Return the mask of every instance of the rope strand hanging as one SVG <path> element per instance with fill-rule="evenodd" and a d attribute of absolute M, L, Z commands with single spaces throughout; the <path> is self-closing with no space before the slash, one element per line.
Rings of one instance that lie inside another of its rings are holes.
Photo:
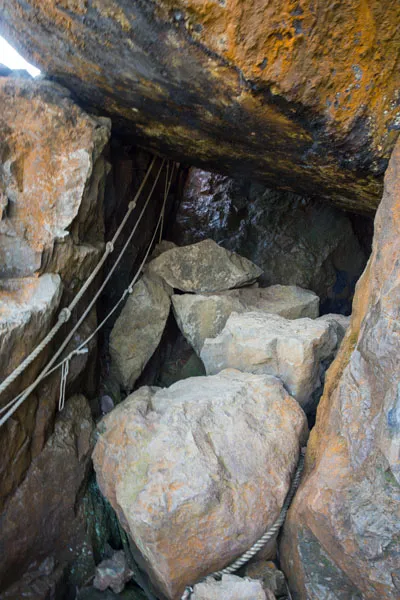
<path fill-rule="evenodd" d="M 53 368 L 54 363 L 64 350 L 79 327 L 86 318 L 98 299 L 111 277 L 123 256 L 134 235 L 152 196 L 165 163 L 165 159 L 163 159 L 145 203 L 137 220 L 129 236 L 111 269 L 99 289 L 74 327 L 46 366 L 35 380 L 22 392 L 0 410 L 0 414 L 7 411 L 0 419 L 0 427 L 6 422 L 44 378 L 48 376 L 73 356 L 80 353 L 80 352 L 94 336 L 116 310 L 119 305 L 124 299 L 138 277 L 154 241 L 162 216 L 162 211 L 164 210 L 167 196 L 167 190 L 165 190 L 164 200 L 155 232 L 145 257 L 140 266 L 138 271 L 127 289 L 113 308 L 101 324 L 80 346 Z M 127 218 L 125 217 L 113 238 L 112 243 L 117 239 Z M 168 192 L 172 181 L 173 169 L 172 168 L 168 188 Z M 63 389 L 64 388 L 60 387 L 60 398 L 62 397 Z M 151 167 L 154 163 L 154 158 Z M 133 210 L 134 204 L 131 209 Z"/>
<path fill-rule="evenodd" d="M 104 253 L 99 262 L 69 305 L 61 310 L 58 317 L 58 321 L 50 331 L 40 343 L 4 381 L 0 383 L 0 394 L 4 392 L 30 365 L 49 344 L 64 324 L 70 319 L 72 311 L 78 303 L 92 283 L 101 269 L 109 255 L 113 252 L 114 246 L 138 200 L 155 163 L 156 157 L 154 157 L 151 162 L 133 200 L 129 203 L 127 212 L 111 241 L 107 243 Z"/>

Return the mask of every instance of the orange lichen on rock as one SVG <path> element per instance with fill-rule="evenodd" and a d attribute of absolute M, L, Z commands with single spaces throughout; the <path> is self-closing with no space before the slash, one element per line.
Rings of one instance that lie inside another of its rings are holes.
<path fill-rule="evenodd" d="M 281 187 L 305 195 L 317 195 L 348 209 L 363 212 L 375 210 L 382 192 L 382 175 L 400 130 L 399 5 L 375 0 L 349 0 L 345 3 L 265 0 L 158 0 L 152 3 L 128 3 L 121 0 L 94 0 L 89 3 L 75 1 L 3 0 L 5 8 L 0 30 L 50 75 L 67 87 L 86 105 L 113 118 L 115 130 L 132 135 L 148 148 L 207 169 L 259 179 L 272 187 Z"/>
<path fill-rule="evenodd" d="M 390 130 L 391 125 L 400 121 L 399 94 L 400 50 L 400 4 L 375 0 L 352 0 L 345 3 L 302 0 L 271 1 L 253 0 L 245 3 L 241 0 L 180 0 L 172 2 L 160 0 L 159 5 L 175 11 L 182 9 L 192 23 L 191 32 L 197 40 L 241 70 L 245 78 L 268 86 L 272 92 L 316 110 L 345 135 L 350 131 L 359 117 L 372 120 L 367 124 L 377 145 L 384 146 L 385 140 L 392 141 L 395 132 Z"/>

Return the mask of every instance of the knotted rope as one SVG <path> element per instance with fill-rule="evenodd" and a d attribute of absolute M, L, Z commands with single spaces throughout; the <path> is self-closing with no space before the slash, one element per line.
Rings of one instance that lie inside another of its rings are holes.
<path fill-rule="evenodd" d="M 108 320 L 125 298 L 128 293 L 132 293 L 134 283 L 136 282 L 147 259 L 155 239 L 156 233 L 161 222 L 169 190 L 172 182 L 172 177 L 174 171 L 172 167 L 168 185 L 165 189 L 163 206 L 151 241 L 145 256 L 135 276 L 128 287 L 106 317 L 102 322 L 79 347 L 74 350 L 65 358 L 55 366 L 53 366 L 57 359 L 64 350 L 79 327 L 86 318 L 97 301 L 123 256 L 133 237 L 141 220 L 151 198 L 166 160 L 163 159 L 157 174 L 142 210 L 131 232 L 115 262 L 97 292 L 80 318 L 52 358 L 40 374 L 32 384 L 0 410 L 0 414 L 7 412 L 0 419 L 0 427 L 7 421 L 37 386 L 40 382 L 76 355 L 82 353 L 82 351 L 101 328 Z M 59 406 L 63 407 L 65 398 L 66 379 L 68 375 L 69 367 L 63 369 L 60 386 L 60 395 Z M 109 252 L 113 250 L 114 246 L 114 242 L 118 237 L 123 225 L 127 218 L 126 216 L 117 231 L 112 240 L 107 245 Z M 132 211 L 136 203 L 134 199 L 130 204 Z M 155 163 L 153 158 L 150 168 Z M 143 189 L 143 181 L 140 189 Z"/>
<path fill-rule="evenodd" d="M 4 392 L 30 365 L 37 357 L 49 344 L 54 338 L 63 325 L 70 319 L 72 311 L 90 286 L 101 269 L 109 255 L 113 252 L 115 244 L 137 202 L 150 174 L 156 159 L 154 156 L 134 198 L 128 205 L 128 209 L 121 223 L 111 241 L 106 244 L 105 251 L 99 262 L 69 305 L 60 311 L 57 322 L 51 330 L 32 352 L 14 370 L 4 381 L 0 383 L 0 394 Z"/>

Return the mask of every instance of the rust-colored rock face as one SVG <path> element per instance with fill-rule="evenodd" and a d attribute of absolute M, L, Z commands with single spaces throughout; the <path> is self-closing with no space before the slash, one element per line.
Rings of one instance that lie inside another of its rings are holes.
<path fill-rule="evenodd" d="M 32 81 L 11 77 L 0 77 L 0 133 L 0 277 L 10 277 L 31 275 L 39 271 L 58 272 L 66 283 L 76 277 L 84 280 L 98 258 L 103 237 L 103 226 L 100 200 L 102 195 L 99 189 L 104 184 L 106 165 L 102 151 L 109 138 L 110 123 L 90 117 L 69 99 L 68 91 L 48 81 Z M 99 210 L 93 210 L 98 203 Z"/>
<path fill-rule="evenodd" d="M 400 3 L 377 0 L 348 0 L 344 3 L 304 0 L 218 0 L 163 0 L 141 3 L 124 0 L 1 0 L 0 31 L 35 63 L 68 87 L 84 102 L 113 117 L 116 127 L 125 133 L 134 132 L 147 146 L 211 169 L 259 178 L 272 185 L 330 199 L 348 208 L 364 211 L 375 209 L 381 196 L 381 177 L 400 128 L 399 89 Z"/>
<path fill-rule="evenodd" d="M 0 381 L 4 380 L 37 345 L 50 329 L 63 292 L 62 304 L 68 301 L 87 277 L 98 260 L 104 245 L 103 202 L 105 182 L 108 166 L 103 153 L 110 134 L 109 120 L 91 117 L 72 101 L 67 90 L 49 81 L 34 81 L 11 76 L 0 78 L 0 276 Z M 40 452 L 52 428 L 59 390 L 58 372 L 41 385 L 0 430 L 0 452 L 2 459 L 0 470 L 0 511 L 23 478 L 33 457 Z M 1 408 L 32 382 L 53 348 L 48 347 L 29 368 L 0 396 Z M 83 355 L 84 363 L 75 363 L 69 379 L 70 383 L 84 368 L 89 355 Z M 91 327 L 95 328 L 96 314 L 91 321 Z"/>
<path fill-rule="evenodd" d="M 357 288 L 351 325 L 337 358 L 329 371 L 324 395 L 317 413 L 317 424 L 312 433 L 307 457 L 307 475 L 291 509 L 285 527 L 281 555 L 296 599 L 319 600 L 323 598 L 337 599 L 394 600 L 400 597 L 400 390 L 399 386 L 400 356 L 400 144 L 396 145 L 385 179 L 385 193 L 376 217 L 373 253 Z"/>

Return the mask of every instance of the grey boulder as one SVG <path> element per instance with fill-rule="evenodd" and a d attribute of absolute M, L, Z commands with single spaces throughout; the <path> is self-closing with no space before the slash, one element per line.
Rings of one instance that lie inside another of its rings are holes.
<path fill-rule="evenodd" d="M 113 376 L 124 390 L 131 390 L 140 374 L 158 346 L 170 311 L 170 296 L 172 291 L 164 281 L 156 276 L 145 274 L 135 285 L 124 306 L 120 315 L 116 321 L 110 336 L 111 371 Z"/>
<path fill-rule="evenodd" d="M 278 517 L 298 461 L 300 446 L 304 444 L 308 433 L 305 415 L 299 405 L 285 390 L 281 382 L 274 377 L 227 370 L 215 376 L 186 379 L 166 389 L 142 387 L 104 417 L 99 426 L 99 436 L 93 457 L 98 483 L 102 492 L 110 502 L 137 549 L 137 560 L 146 571 L 162 597 L 179 599 L 186 585 L 197 581 L 202 577 L 229 564 L 250 547 Z"/>
<path fill-rule="evenodd" d="M 213 339 L 206 339 L 200 355 L 208 374 L 214 374 L 227 368 L 235 368 L 245 372 L 257 374 L 270 374 L 280 378 L 289 392 L 300 404 L 306 412 L 315 408 L 315 397 L 321 388 L 323 375 L 335 355 L 339 342 L 336 322 L 333 318 L 288 320 L 277 315 L 254 311 L 240 314 L 232 313 L 221 333 Z"/>
<path fill-rule="evenodd" d="M 210 295 L 190 294 L 172 295 L 172 301 L 174 314 L 179 327 L 186 338 L 199 355 L 206 338 L 214 338 L 221 332 L 232 312 L 241 313 L 250 310 L 261 310 L 268 313 L 278 314 L 289 319 L 295 319 L 303 317 L 317 318 L 319 313 L 319 298 L 313 292 L 294 286 L 275 285 L 267 288 L 243 288 Z"/>
<path fill-rule="evenodd" d="M 212 240 L 208 239 L 201 242 L 188 246 L 172 248 L 159 256 L 149 263 L 149 270 L 163 278 L 170 286 L 185 292 L 193 292 L 197 293 L 208 292 L 216 292 L 242 286 L 253 282 L 262 274 L 262 270 L 249 260 L 239 255 L 224 249 Z"/>

